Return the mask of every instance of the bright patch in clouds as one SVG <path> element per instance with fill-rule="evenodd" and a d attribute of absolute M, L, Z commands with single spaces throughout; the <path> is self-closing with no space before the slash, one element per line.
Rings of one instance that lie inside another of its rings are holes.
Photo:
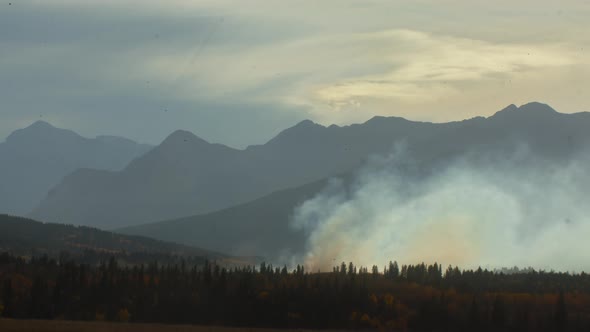
<path fill-rule="evenodd" d="M 307 107 L 316 121 L 346 123 L 379 114 L 399 115 L 400 110 L 395 106 L 411 108 L 415 115 L 402 114 L 411 118 L 429 118 L 433 120 L 461 119 L 462 114 L 436 114 L 432 112 L 442 100 L 451 104 L 456 100 L 477 98 L 493 92 L 497 87 L 481 91 L 486 83 L 506 84 L 518 80 L 530 87 L 543 91 L 550 87 L 544 82 L 539 82 L 536 77 L 527 78 L 527 74 L 546 72 L 548 77 L 557 68 L 570 69 L 585 62 L 572 45 L 551 43 L 539 44 L 497 43 L 451 36 L 441 36 L 419 31 L 399 29 L 360 34 L 324 35 L 242 49 L 239 54 L 227 54 L 222 50 L 210 49 L 189 64 L 179 56 L 168 55 L 148 60 L 145 70 L 172 82 L 180 77 L 193 79 L 183 82 L 181 93 L 192 98 L 218 98 L 237 97 L 254 102 L 266 102 Z M 506 105 L 519 90 L 505 91 Z M 491 107 L 490 112 L 495 111 L 503 105 Z"/>
<path fill-rule="evenodd" d="M 417 103 L 426 103 L 446 96 L 455 95 L 457 91 L 452 84 L 456 82 L 476 82 L 482 80 L 505 80 L 525 71 L 534 71 L 549 67 L 569 66 L 576 63 L 568 48 L 551 45 L 506 45 L 489 43 L 482 41 L 443 36 L 435 36 L 415 31 L 401 30 L 375 34 L 380 37 L 378 40 L 368 37 L 376 42 L 390 46 L 381 61 L 390 65 L 390 70 L 380 74 L 347 78 L 334 84 L 327 84 L 317 90 L 318 100 L 347 105 L 353 100 L 369 98 Z"/>

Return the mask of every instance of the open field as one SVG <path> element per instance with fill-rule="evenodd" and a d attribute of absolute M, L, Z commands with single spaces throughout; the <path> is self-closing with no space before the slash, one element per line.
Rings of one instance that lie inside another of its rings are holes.
<path fill-rule="evenodd" d="M 137 324 L 98 322 L 62 321 L 32 320 L 22 320 L 0 319 L 0 331 L 5 332 L 104 332 L 201 332 L 272 332 L 276 331 L 287 332 L 291 331 L 294 332 L 303 330 L 260 329 L 252 328 L 235 328 L 207 326 L 173 325 L 153 324 Z"/>

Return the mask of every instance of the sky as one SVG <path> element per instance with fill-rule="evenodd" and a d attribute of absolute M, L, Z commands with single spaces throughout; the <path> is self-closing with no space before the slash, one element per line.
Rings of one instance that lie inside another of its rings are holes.
<path fill-rule="evenodd" d="M 325 125 L 363 122 L 376 115 L 405 117 L 412 120 L 442 122 L 490 115 L 508 105 L 541 101 L 564 113 L 590 111 L 590 33 L 590 1 L 506 0 L 491 1 L 473 0 L 295 0 L 289 1 L 165 0 L 1 0 L 0 5 L 0 141 L 14 130 L 41 119 L 90 137 L 103 134 L 123 136 L 155 145 L 176 129 L 186 129 L 207 140 L 239 148 L 263 143 L 282 130 L 306 118 Z"/>

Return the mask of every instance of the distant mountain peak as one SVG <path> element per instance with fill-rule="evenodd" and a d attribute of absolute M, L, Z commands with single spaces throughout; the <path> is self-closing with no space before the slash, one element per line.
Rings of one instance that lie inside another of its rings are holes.
<path fill-rule="evenodd" d="M 68 136 L 82 138 L 82 137 L 73 131 L 65 129 L 58 128 L 45 121 L 39 120 L 25 128 L 16 130 L 7 137 L 6 141 L 13 141 L 25 139 L 28 140 L 42 140 L 53 139 L 56 135 L 61 136 Z"/>
<path fill-rule="evenodd" d="M 492 117 L 502 117 L 507 115 L 516 114 L 532 113 L 539 114 L 554 114 L 559 113 L 554 109 L 546 104 L 538 102 L 529 102 L 518 107 L 512 103 L 503 109 L 495 113 Z"/>
<path fill-rule="evenodd" d="M 57 129 L 56 127 L 47 122 L 42 120 L 37 120 L 39 121 L 36 121 L 25 129 L 39 129 L 43 128 L 50 129 Z"/>
<path fill-rule="evenodd" d="M 492 117 L 502 116 L 505 114 L 513 113 L 514 112 L 518 111 L 518 107 L 514 104 L 511 104 L 496 112 Z"/>
<path fill-rule="evenodd" d="M 307 119 L 298 123 L 294 126 L 291 128 L 302 128 L 311 127 L 322 126 L 318 124 L 312 121 L 312 120 Z"/>
<path fill-rule="evenodd" d="M 159 146 L 180 146 L 188 144 L 192 146 L 197 145 L 210 145 L 209 142 L 197 136 L 191 132 L 186 130 L 176 130 L 167 137 Z"/>
<path fill-rule="evenodd" d="M 516 106 L 515 104 L 511 104 L 507 106 L 498 112 L 507 112 L 514 111 L 518 110 L 518 106 Z"/>
<path fill-rule="evenodd" d="M 374 116 L 365 122 L 365 124 L 369 124 L 369 125 L 373 124 L 377 124 L 381 123 L 388 122 L 388 123 L 396 121 L 404 122 L 408 122 L 410 121 L 402 117 L 392 116 L 383 116 L 378 115 Z"/>
<path fill-rule="evenodd" d="M 306 119 L 289 128 L 285 129 L 267 143 L 271 145 L 281 142 L 297 140 L 299 138 L 303 136 L 307 136 L 319 130 L 325 129 L 327 128 L 310 120 Z"/>
<path fill-rule="evenodd" d="M 176 130 L 168 136 L 166 140 L 192 140 L 190 141 L 198 140 L 205 141 L 197 136 L 191 132 L 186 130 Z"/>
<path fill-rule="evenodd" d="M 550 106 L 546 104 L 538 102 L 532 102 L 525 104 L 521 105 L 518 109 L 521 111 L 531 112 L 548 113 L 558 113 L 557 111 Z"/>

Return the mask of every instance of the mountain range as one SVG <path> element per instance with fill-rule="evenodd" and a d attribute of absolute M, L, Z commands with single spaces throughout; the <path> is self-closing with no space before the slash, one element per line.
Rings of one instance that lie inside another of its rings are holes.
<path fill-rule="evenodd" d="M 106 228 L 114 228 L 211 212 L 250 201 L 275 191 L 290 188 L 352 170 L 362 164 L 369 155 L 388 151 L 396 141 L 431 133 L 436 126 L 429 123 L 412 122 L 399 118 L 376 118 L 362 125 L 324 127 L 309 121 L 304 121 L 282 132 L 264 145 L 251 146 L 243 150 L 236 150 L 220 144 L 211 144 L 187 131 L 175 131 L 159 145 L 144 155 L 136 159 L 120 172 L 114 172 L 85 169 L 79 170 L 64 178 L 60 185 L 54 188 L 33 213 L 33 217 L 49 221 L 83 224 Z"/>
<path fill-rule="evenodd" d="M 5 213 L 17 215 L 25 215 L 35 208 L 47 194 L 51 188 L 59 184 L 63 177 L 80 168 L 88 168 L 115 171 L 122 169 L 132 160 L 148 151 L 152 146 L 137 143 L 124 138 L 111 136 L 100 136 L 92 139 L 83 137 L 70 130 L 58 129 L 43 121 L 38 121 L 26 128 L 17 130 L 7 137 L 5 142 L 0 143 L 0 213 Z"/>
<path fill-rule="evenodd" d="M 529 103 L 519 107 L 511 105 L 487 118 L 478 117 L 462 121 L 443 123 L 416 122 L 396 117 L 375 117 L 365 123 L 346 126 L 323 126 L 307 120 L 285 130 L 265 144 L 239 150 L 218 144 L 211 144 L 187 131 L 175 131 L 158 146 L 134 160 L 121 171 L 81 169 L 67 176 L 49 194 L 30 215 L 42 220 L 80 224 L 113 229 L 210 213 L 249 202 L 274 192 L 296 187 L 355 170 L 371 156 L 390 152 L 396 143 L 404 143 L 409 153 L 418 164 L 430 169 L 433 164 L 468 151 L 501 151 L 513 148 L 517 144 L 527 144 L 534 154 L 557 160 L 586 145 L 590 139 L 590 113 L 563 114 L 542 103 Z"/>
<path fill-rule="evenodd" d="M 425 176 L 430 172 L 434 172 L 455 157 L 469 156 L 470 160 L 486 168 L 493 158 L 507 158 L 521 146 L 526 146 L 532 155 L 545 161 L 560 163 L 587 147 L 590 142 L 590 113 L 562 114 L 543 104 L 533 103 L 518 107 L 511 105 L 488 118 L 476 118 L 459 122 L 441 124 L 409 123 L 416 131 L 428 126 L 428 133 L 408 135 L 404 139 L 407 152 L 402 156 L 411 158 L 415 176 Z M 247 203 L 214 212 L 120 229 L 123 233 L 147 236 L 165 240 L 194 245 L 198 245 L 225 252 L 288 258 L 289 254 L 301 252 L 305 244 L 306 234 L 289 226 L 295 207 L 325 189 L 328 178 L 301 186 L 282 190 Z M 362 125 L 370 138 L 371 132 L 368 128 L 383 128 L 383 132 L 406 120 L 395 118 L 375 118 Z M 337 176 L 349 185 L 354 178 L 352 169 Z M 356 130 L 356 125 L 341 130 Z"/>
<path fill-rule="evenodd" d="M 561 114 L 546 104 L 533 102 L 519 107 L 510 105 L 491 116 L 446 123 L 416 122 L 397 117 L 375 117 L 364 123 L 345 126 L 323 126 L 307 120 L 285 130 L 265 144 L 253 146 L 240 150 L 208 142 L 187 131 L 175 131 L 155 148 L 118 137 L 84 138 L 69 130 L 58 129 L 44 122 L 38 122 L 25 129 L 14 131 L 0 147 L 0 211 L 28 216 L 40 220 L 110 229 L 239 255 L 265 255 L 298 251 L 303 247 L 305 235 L 289 227 L 289 221 L 295 207 L 320 192 L 331 177 L 349 178 L 372 157 L 391 153 L 395 146 L 404 146 L 404 158 L 410 158 L 418 172 L 431 172 L 454 157 L 468 155 L 483 162 L 492 154 L 512 151 L 523 144 L 536 156 L 555 161 L 565 160 L 590 143 L 590 113 Z"/>

